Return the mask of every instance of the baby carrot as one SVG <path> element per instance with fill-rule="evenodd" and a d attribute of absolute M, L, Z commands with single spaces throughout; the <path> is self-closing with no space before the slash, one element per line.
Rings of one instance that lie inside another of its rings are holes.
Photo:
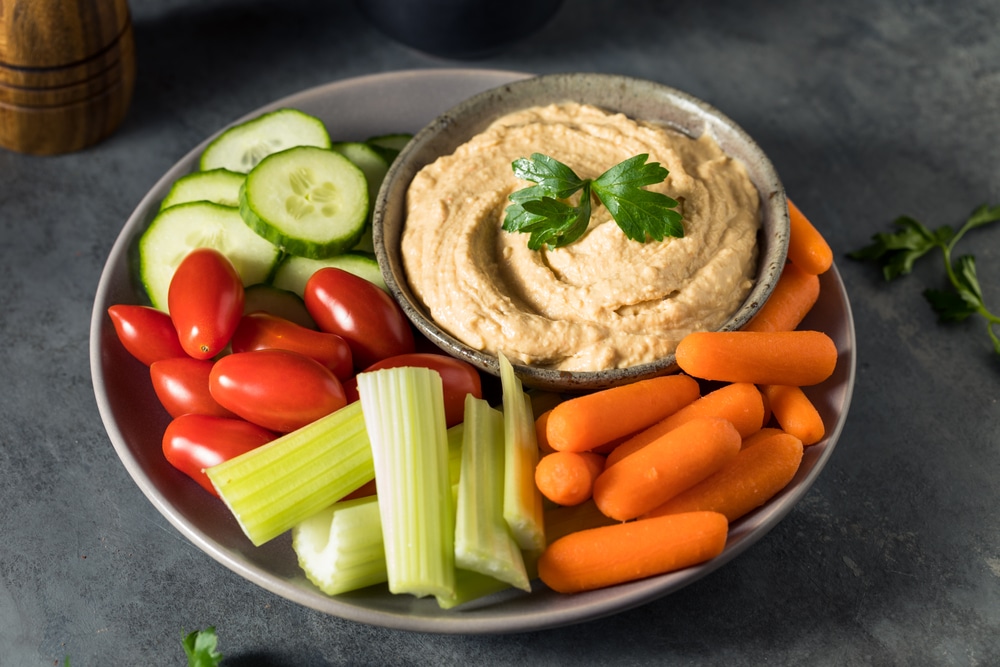
<path fill-rule="evenodd" d="M 755 445 L 775 435 L 785 433 L 780 428 L 768 427 L 764 427 L 755 433 L 743 439 L 741 446 L 741 450 Z"/>
<path fill-rule="evenodd" d="M 790 331 L 796 329 L 800 323 L 818 300 L 820 289 L 819 277 L 803 270 L 793 263 L 789 262 L 784 265 L 781 275 L 770 296 L 757 313 L 743 328 L 744 331 Z"/>
<path fill-rule="evenodd" d="M 607 455 L 606 468 L 644 447 L 666 433 L 689 421 L 699 417 L 716 417 L 725 419 L 735 426 L 741 437 L 745 438 L 760 429 L 764 423 L 764 401 L 761 393 L 755 385 L 748 383 L 734 383 L 715 390 L 695 400 L 668 417 L 627 439 Z"/>
<path fill-rule="evenodd" d="M 550 447 L 559 451 L 588 451 L 653 424 L 697 398 L 701 390 L 697 381 L 685 375 L 667 375 L 595 392 L 570 399 L 556 406 L 547 418 L 546 439 Z"/>
<path fill-rule="evenodd" d="M 676 350 L 676 360 L 681 369 L 693 376 L 709 380 L 802 386 L 818 384 L 832 375 L 837 363 L 837 348 L 832 339 L 823 332 L 815 331 L 797 330 L 770 332 L 732 331 L 724 332 L 697 332 L 689 334 L 681 340 Z"/>
<path fill-rule="evenodd" d="M 767 396 L 772 408 L 775 420 L 782 429 L 800 439 L 804 445 L 811 445 L 820 441 L 825 433 L 825 427 L 821 416 L 811 401 L 799 387 L 783 385 L 763 385 L 759 388 Z"/>
<path fill-rule="evenodd" d="M 536 418 L 535 425 L 537 445 L 541 454 L 548 454 L 554 452 L 547 440 L 547 426 L 548 418 L 551 413 L 551 409 L 543 412 Z"/>
<path fill-rule="evenodd" d="M 674 571 L 708 561 L 721 553 L 726 545 L 728 523 L 723 515 L 713 512 L 691 512 L 594 528 L 569 534 L 551 543 L 538 560 L 538 576 L 550 588 L 561 593 L 572 593 L 596 589 Z"/>
<path fill-rule="evenodd" d="M 818 275 L 828 270 L 833 262 L 832 250 L 823 237 L 792 201 L 788 200 L 790 227 L 788 258 L 806 272 Z"/>
<path fill-rule="evenodd" d="M 725 515 L 731 523 L 770 500 L 791 481 L 799 467 L 803 456 L 803 445 L 798 439 L 788 433 L 778 433 L 764 439 L 751 447 L 741 450 L 731 463 L 698 484 L 672 498 L 646 514 L 646 518 L 696 511 L 714 511 Z"/>
<path fill-rule="evenodd" d="M 557 451 L 542 457 L 535 468 L 535 482 L 540 492 L 547 498 L 556 504 L 566 506 L 577 505 L 589 499 L 592 494 L 594 480 L 604 469 L 604 456 L 590 452 L 581 452 Z"/>
<path fill-rule="evenodd" d="M 598 507 L 608 516 L 623 522 L 633 519 L 652 509 L 716 472 L 732 460 L 740 450 L 741 438 L 734 426 L 725 419 L 705 417 L 692 420 L 670 431 L 640 450 L 622 459 L 602 472 L 594 482 L 593 497 Z"/>

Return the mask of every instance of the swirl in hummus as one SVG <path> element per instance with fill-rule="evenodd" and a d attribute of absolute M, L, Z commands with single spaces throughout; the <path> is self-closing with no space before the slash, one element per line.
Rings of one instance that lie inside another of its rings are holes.
<path fill-rule="evenodd" d="M 739 308 L 752 287 L 757 265 L 757 233 L 760 226 L 759 197 L 742 164 L 726 155 L 711 137 L 691 138 L 669 129 L 575 102 L 526 109 L 504 116 L 459 148 L 422 169 L 409 186 L 402 242 L 403 262 L 410 286 L 440 326 L 467 345 L 492 354 L 500 352 L 527 365 L 573 371 L 592 371 L 633 366 L 671 355 L 680 339 L 691 331 L 718 329 Z M 605 208 L 595 204 L 587 233 L 575 242 L 558 249 L 528 250 L 528 234 L 504 232 L 501 228 L 510 193 L 533 184 L 514 177 L 511 162 L 536 152 L 546 154 L 566 164 L 582 178 L 594 178 L 623 160 L 644 153 L 670 171 L 665 182 L 647 187 L 680 201 L 685 237 L 640 243 L 627 239 Z"/>

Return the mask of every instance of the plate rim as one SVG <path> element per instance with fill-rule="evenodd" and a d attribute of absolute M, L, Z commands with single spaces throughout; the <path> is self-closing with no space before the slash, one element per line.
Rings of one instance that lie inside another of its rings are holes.
<path fill-rule="evenodd" d="M 399 86 L 402 81 L 459 75 L 501 81 L 532 77 L 531 73 L 497 69 L 443 68 L 397 70 L 333 80 L 280 98 L 236 118 L 197 144 L 169 168 L 140 200 L 117 236 L 102 270 L 91 315 L 89 348 L 92 381 L 102 422 L 119 459 L 134 482 L 162 516 L 189 541 L 227 569 L 274 594 L 318 612 L 361 623 L 393 629 L 444 634 L 503 634 L 554 628 L 609 616 L 643 605 L 688 586 L 731 561 L 761 539 L 789 513 L 807 493 L 831 457 L 846 422 L 856 382 L 857 349 L 855 325 L 848 296 L 836 263 L 832 266 L 826 279 L 838 290 L 843 306 L 849 361 L 844 381 L 843 406 L 836 422 L 823 441 L 823 450 L 806 475 L 791 489 L 784 490 L 780 507 L 767 506 L 752 530 L 715 559 L 691 568 L 614 587 L 617 592 L 590 604 L 572 605 L 558 610 L 544 609 L 508 616 L 484 616 L 460 608 L 445 616 L 423 616 L 365 608 L 316 591 L 313 595 L 279 576 L 234 557 L 204 532 L 194 526 L 162 495 L 130 452 L 125 437 L 113 417 L 112 406 L 104 387 L 102 348 L 108 325 L 104 314 L 112 287 L 112 270 L 117 259 L 126 258 L 135 235 L 148 224 L 168 184 L 190 169 L 206 145 L 228 127 L 275 108 L 295 105 L 297 100 L 323 95 L 336 95 L 339 90 L 364 85 Z M 532 586 L 545 586 L 536 580 Z"/>

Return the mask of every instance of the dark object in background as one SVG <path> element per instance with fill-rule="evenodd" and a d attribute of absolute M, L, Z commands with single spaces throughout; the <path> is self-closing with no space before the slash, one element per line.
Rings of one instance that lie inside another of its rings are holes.
<path fill-rule="evenodd" d="M 484 0 L 355 0 L 359 10 L 379 29 L 392 38 L 406 45 L 432 55 L 458 59 L 473 59 L 487 57 L 536 32 L 550 20 L 562 4 L 563 0 L 534 0 L 524 3 L 511 4 Z M 517 21 L 511 21 L 512 13 L 516 13 Z"/>

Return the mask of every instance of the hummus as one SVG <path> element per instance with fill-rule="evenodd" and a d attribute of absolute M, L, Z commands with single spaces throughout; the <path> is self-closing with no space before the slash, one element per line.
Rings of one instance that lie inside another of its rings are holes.
<path fill-rule="evenodd" d="M 469 346 L 534 366 L 573 371 L 597 371 L 654 361 L 672 353 L 680 339 L 692 331 L 717 329 L 739 308 L 752 287 L 757 265 L 757 233 L 760 226 L 759 197 L 742 164 L 726 155 L 710 136 L 693 139 L 675 131 L 586 105 L 569 103 L 524 109 L 501 118 L 450 155 L 440 158 L 420 171 L 409 186 L 402 242 L 403 261 L 409 284 L 437 324 Z M 539 152 L 566 163 L 580 178 L 594 178 L 623 160 L 644 153 L 670 171 L 665 182 L 646 187 L 679 200 L 685 237 L 640 243 L 627 239 L 604 206 L 595 202 L 587 232 L 575 242 L 558 249 L 528 250 L 528 234 L 504 232 L 501 228 L 511 192 L 532 185 L 513 176 L 512 161 Z"/>

